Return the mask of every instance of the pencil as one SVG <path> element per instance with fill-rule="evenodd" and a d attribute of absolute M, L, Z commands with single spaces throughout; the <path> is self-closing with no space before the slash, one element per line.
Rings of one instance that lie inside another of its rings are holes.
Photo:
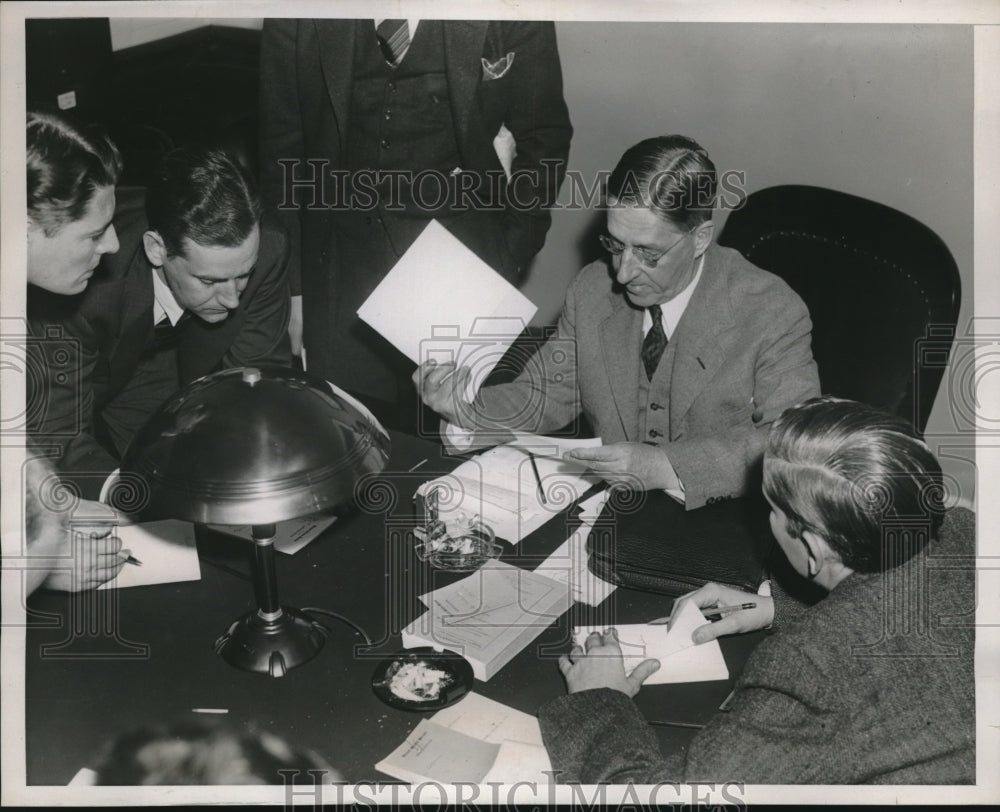
<path fill-rule="evenodd" d="M 757 604 L 752 602 L 738 605 L 718 606 L 701 608 L 700 611 L 707 617 L 732 612 L 746 610 L 756 608 Z M 665 625 L 670 622 L 672 615 L 655 619 L 647 622 L 647 625 Z"/>
<path fill-rule="evenodd" d="M 539 499 L 542 504 L 547 504 L 547 500 L 545 495 L 540 476 L 537 466 L 534 453 L 528 452 L 529 457 L 536 481 Z"/>
<path fill-rule="evenodd" d="M 130 555 L 124 560 L 129 564 L 140 566 L 142 566 L 142 562 L 137 559 L 134 556 Z"/>

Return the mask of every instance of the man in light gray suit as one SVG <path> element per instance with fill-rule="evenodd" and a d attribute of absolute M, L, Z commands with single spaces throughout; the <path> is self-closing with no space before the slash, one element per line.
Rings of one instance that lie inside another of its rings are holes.
<path fill-rule="evenodd" d="M 673 135 L 644 140 L 627 151 L 607 181 L 607 233 L 600 238 L 610 257 L 587 265 L 570 285 L 555 335 L 532 358 L 515 382 L 483 388 L 471 405 L 460 400 L 471 371 L 428 361 L 413 376 L 425 403 L 448 420 L 444 434 L 455 446 L 469 448 L 506 441 L 510 430 L 552 433 L 583 413 L 604 445 L 569 453 L 609 481 L 625 481 L 647 490 L 664 489 L 691 509 L 748 493 L 771 424 L 785 408 L 820 393 L 817 369 L 811 353 L 811 322 L 804 303 L 781 279 L 750 264 L 738 252 L 714 245 L 712 216 L 717 190 L 717 172 L 706 151 L 690 138 Z"/>

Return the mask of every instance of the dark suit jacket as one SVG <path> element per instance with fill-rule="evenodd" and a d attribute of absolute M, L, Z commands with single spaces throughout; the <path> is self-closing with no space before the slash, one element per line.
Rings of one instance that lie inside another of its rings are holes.
<path fill-rule="evenodd" d="M 321 371 L 320 346 L 325 344 L 331 318 L 328 299 L 338 296 L 338 274 L 358 273 L 356 269 L 335 267 L 333 211 L 317 206 L 279 208 L 288 197 L 281 159 L 319 162 L 313 165 L 299 164 L 297 178 L 344 168 L 357 27 L 373 25 L 371 20 L 268 19 L 264 22 L 261 56 L 261 146 L 262 188 L 265 200 L 286 226 L 292 242 L 291 276 L 292 294 L 303 294 L 305 345 Z M 546 204 L 553 202 L 563 177 L 572 130 L 562 92 L 562 79 L 553 23 L 492 21 L 444 21 L 443 29 L 446 69 L 455 134 L 464 172 L 503 172 L 492 142 L 502 123 L 513 133 L 517 148 L 512 170 L 537 170 L 538 183 L 533 185 L 525 175 L 517 185 L 518 198 Z M 519 282 L 524 269 L 543 244 L 551 217 L 543 204 L 522 210 L 509 204 L 503 212 L 469 213 L 448 226 L 457 236 L 485 229 L 498 232 L 464 240 L 467 244 L 486 243 L 497 246 L 497 255 L 486 260 L 510 281 Z M 514 52 L 510 70 L 499 79 L 484 80 L 481 59 L 494 60 Z M 542 160 L 556 162 L 547 172 Z"/>
<path fill-rule="evenodd" d="M 975 553 L 975 517 L 969 510 L 957 509 L 949 512 L 937 543 L 884 578 L 881 573 L 850 575 L 817 604 L 786 616 L 777 592 L 774 634 L 758 646 L 745 665 L 727 712 L 717 713 L 684 751 L 663 759 L 656 740 L 634 703 L 623 693 L 606 689 L 584 691 L 560 698 L 544 707 L 539 714 L 543 737 L 559 781 L 588 783 L 739 782 L 754 784 L 950 784 L 976 781 L 974 632 L 975 582 L 974 565 L 940 566 L 949 559 L 972 563 Z M 641 690 L 669 690 L 669 685 Z"/>
<path fill-rule="evenodd" d="M 781 279 L 752 265 L 734 250 L 713 245 L 706 251 L 702 275 L 672 338 L 673 364 L 668 368 L 665 360 L 651 382 L 650 402 L 667 405 L 658 415 L 670 415 L 660 447 L 664 449 L 684 485 L 689 510 L 715 500 L 743 495 L 752 484 L 751 471 L 759 464 L 770 425 L 785 408 L 820 393 L 817 369 L 811 353 L 811 322 L 804 303 Z M 569 288 L 555 335 L 541 348 L 514 382 L 481 389 L 473 415 L 480 427 L 501 426 L 544 434 L 561 429 L 582 412 L 605 444 L 649 439 L 639 435 L 639 381 L 643 313 L 630 304 L 615 283 L 606 260 L 584 267 Z M 486 431 L 475 439 L 478 446 L 507 440 L 501 432 Z"/>
<path fill-rule="evenodd" d="M 107 255 L 83 294 L 65 298 L 29 287 L 29 325 L 35 339 L 32 360 L 37 372 L 29 378 L 28 402 L 40 404 L 30 417 L 30 429 L 41 445 L 57 446 L 59 471 L 78 484 L 84 497 L 95 498 L 106 475 L 117 467 L 117 457 L 102 436 L 102 409 L 118 395 L 135 372 L 143 352 L 152 340 L 154 299 L 151 267 L 143 251 L 142 236 L 147 229 L 143 189 L 119 189 L 114 222 L 121 246 L 115 255 Z M 263 221 L 258 259 L 238 306 L 223 322 L 211 325 L 195 317 L 180 324 L 177 351 L 180 383 L 184 384 L 222 368 L 255 364 L 290 364 L 290 348 L 287 334 L 289 299 L 287 278 L 288 242 L 278 224 Z"/>

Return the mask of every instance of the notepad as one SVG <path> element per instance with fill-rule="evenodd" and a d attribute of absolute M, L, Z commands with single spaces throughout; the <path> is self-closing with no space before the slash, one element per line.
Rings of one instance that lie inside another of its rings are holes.
<path fill-rule="evenodd" d="M 193 524 L 189 522 L 174 520 L 120 525 L 114 532 L 121 540 L 123 549 L 128 549 L 143 565 L 125 564 L 114 580 L 101 585 L 98 589 L 120 588 L 187 581 L 200 580 L 201 575 Z"/>
<path fill-rule="evenodd" d="M 454 705 L 440 711 L 428 720 L 422 720 L 401 745 L 374 766 L 382 772 L 410 783 L 433 781 L 444 783 L 457 781 L 513 783 L 520 780 L 541 783 L 550 781 L 551 764 L 543 743 L 537 718 L 471 692 Z"/>
<path fill-rule="evenodd" d="M 729 673 L 717 639 L 697 646 L 691 638 L 692 632 L 706 622 L 697 606 L 691 601 L 684 601 L 668 633 L 666 625 L 633 624 L 616 626 L 627 675 L 645 659 L 659 659 L 661 668 L 645 681 L 645 685 L 720 680 L 728 679 Z M 589 626 L 575 628 L 573 642 L 582 646 L 588 635 L 594 631 L 603 631 L 603 628 Z"/>
<path fill-rule="evenodd" d="M 402 630 L 404 648 L 426 646 L 454 651 L 470 661 L 476 679 L 487 681 L 563 614 L 571 603 L 567 585 L 541 575 L 493 559 L 472 575 L 421 597 L 430 609 Z"/>
<path fill-rule="evenodd" d="M 470 402 L 485 379 L 537 311 L 536 306 L 438 222 L 432 220 L 358 310 L 358 315 L 417 365 L 432 360 L 471 367 L 472 375 L 464 397 Z"/>

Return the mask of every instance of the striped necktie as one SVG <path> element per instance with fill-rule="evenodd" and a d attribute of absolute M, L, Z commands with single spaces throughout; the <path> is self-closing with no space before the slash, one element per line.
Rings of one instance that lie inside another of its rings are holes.
<path fill-rule="evenodd" d="M 380 22 L 376 29 L 378 43 L 385 59 L 393 67 L 398 66 L 410 43 L 407 21 L 396 19 L 385 19 Z"/>
<path fill-rule="evenodd" d="M 652 326 L 646 334 L 642 346 L 641 355 L 648 381 L 652 379 L 668 342 L 667 338 L 663 329 L 661 309 L 659 305 L 653 305 L 648 308 L 652 321 Z"/>

